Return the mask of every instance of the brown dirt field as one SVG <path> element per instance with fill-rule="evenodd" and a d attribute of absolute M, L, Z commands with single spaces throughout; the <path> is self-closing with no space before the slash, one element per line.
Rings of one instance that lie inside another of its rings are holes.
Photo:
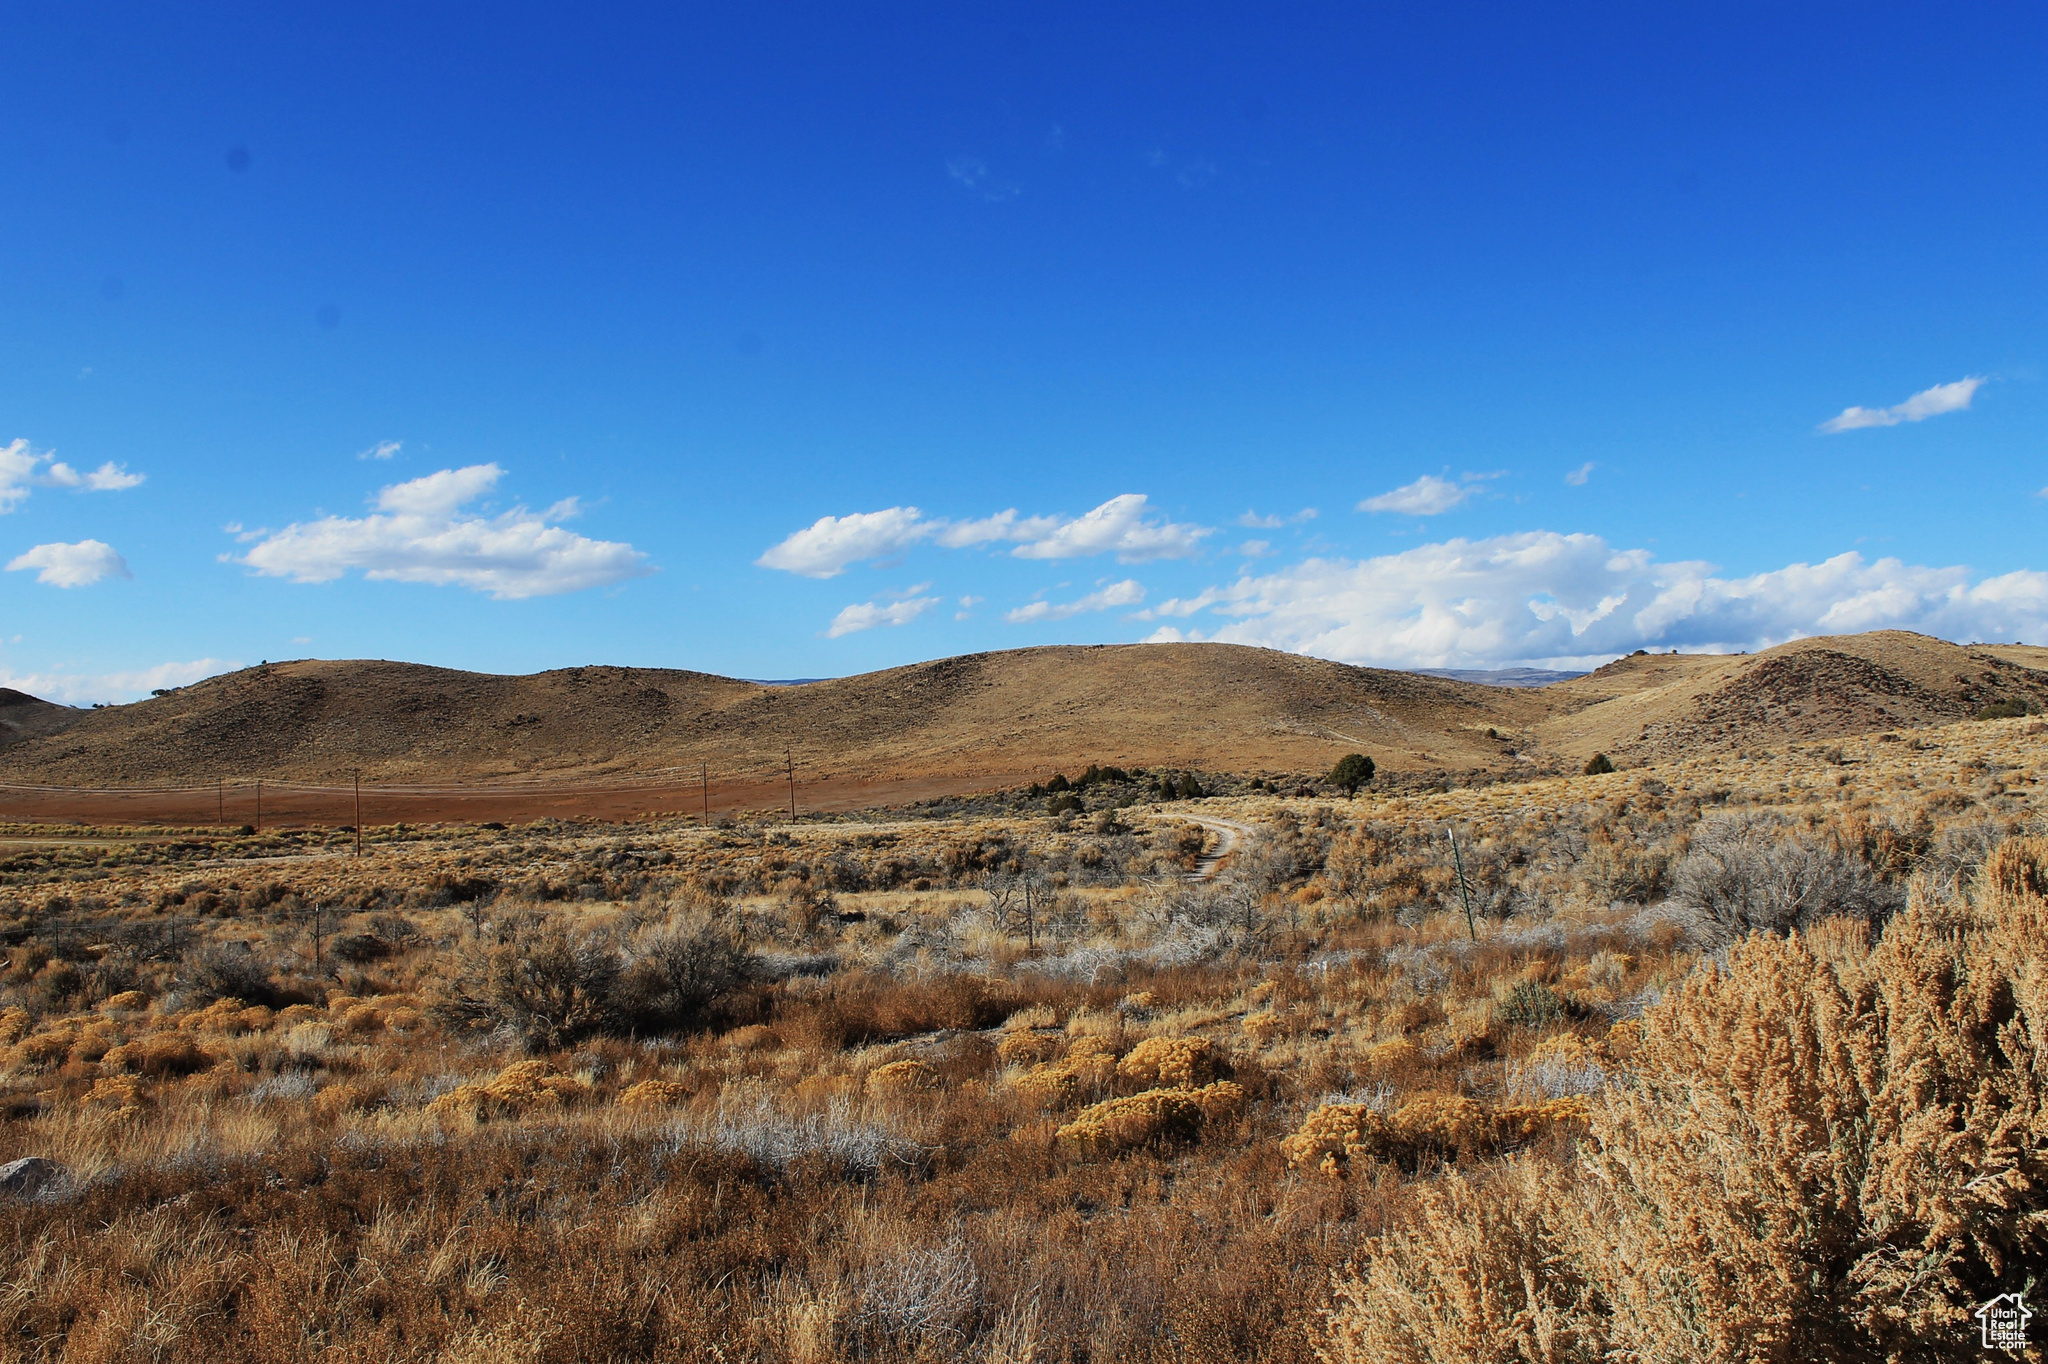
<path fill-rule="evenodd" d="M 362 818 L 365 826 L 480 822 L 523 823 L 545 818 L 615 822 L 646 815 L 699 815 L 707 809 L 706 793 L 696 782 L 677 784 L 497 790 L 482 785 L 463 791 L 415 792 L 364 788 Z M 0 788 L 0 822 L 33 824 L 76 823 L 95 826 L 144 824 L 240 826 L 259 819 L 254 784 L 180 791 L 34 790 Z M 999 773 L 971 776 L 863 780 L 840 777 L 806 780 L 800 771 L 795 792 L 799 815 L 858 811 L 1021 784 L 1030 780 L 1029 774 Z M 351 826 L 356 821 L 353 792 L 335 788 L 309 789 L 265 785 L 260 815 L 262 829 Z M 712 782 L 707 805 L 711 816 L 744 812 L 785 813 L 790 793 L 785 781 Z"/>

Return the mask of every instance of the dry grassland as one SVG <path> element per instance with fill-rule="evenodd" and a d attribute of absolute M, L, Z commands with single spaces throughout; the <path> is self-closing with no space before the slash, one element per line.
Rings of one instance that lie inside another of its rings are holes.
<path fill-rule="evenodd" d="M 360 862 L 347 833 L 0 828 L 0 1162 L 39 1156 L 0 1203 L 0 1357 L 55 1360 L 1410 1361 L 1910 1360 L 1976 1357 L 1970 1311 L 2048 1262 L 2048 856 L 2040 788 L 2048 726 L 2022 717 L 1664 761 L 1618 773 L 1382 795 L 1128 801 L 1124 787 L 1087 788 L 1070 814 L 842 822 L 376 828 Z M 1188 880 L 1209 838 L 1193 814 L 1254 828 L 1212 880 Z"/>

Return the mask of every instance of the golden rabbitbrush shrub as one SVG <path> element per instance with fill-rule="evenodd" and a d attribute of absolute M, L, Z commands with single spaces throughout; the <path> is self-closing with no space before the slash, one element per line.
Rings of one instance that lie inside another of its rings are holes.
<path fill-rule="evenodd" d="M 117 1123 L 131 1121 L 140 1116 L 143 1110 L 144 1103 L 139 1080 L 130 1076 L 106 1076 L 97 1079 L 83 1101 L 86 1108 L 102 1120 Z"/>
<path fill-rule="evenodd" d="M 1116 1056 L 1109 1043 L 1098 1035 L 1084 1035 L 1075 1039 L 1061 1059 L 1035 1065 L 1012 1082 L 1019 1091 L 1050 1107 L 1069 1106 L 1104 1090 L 1117 1071 Z"/>
<path fill-rule="evenodd" d="M 1055 1036 L 1030 1030 L 1007 1031 L 996 1045 L 996 1057 L 1002 1065 L 1026 1065 L 1047 1060 L 1056 1053 L 1059 1039 Z"/>
<path fill-rule="evenodd" d="M 196 1032 L 221 1035 L 238 1035 L 269 1024 L 272 1016 L 269 1009 L 252 1010 L 240 999 L 222 998 L 202 1009 L 187 1012 L 177 1017 L 178 1026 Z"/>
<path fill-rule="evenodd" d="M 870 1072 L 865 1080 L 870 1091 L 881 1093 L 894 1093 L 918 1091 L 937 1087 L 940 1082 L 937 1072 L 925 1061 L 913 1058 L 887 1063 Z"/>
<path fill-rule="evenodd" d="M 690 1092 L 687 1086 L 678 1082 L 658 1079 L 650 1079 L 635 1083 L 619 1094 L 617 1102 L 620 1107 L 675 1107 L 687 1101 Z"/>
<path fill-rule="evenodd" d="M 143 1076 L 160 1077 L 188 1074 L 213 1064 L 213 1057 L 190 1037 L 178 1032 L 167 1031 L 152 1034 L 113 1048 L 103 1055 L 100 1062 L 111 1071 L 129 1071 Z"/>
<path fill-rule="evenodd" d="M 1361 1060 L 1368 1072 L 1379 1075 L 1391 1074 L 1415 1065 L 1420 1060 L 1421 1050 L 1413 1041 L 1403 1037 L 1380 1043 L 1368 1049 Z"/>
<path fill-rule="evenodd" d="M 1157 1142 L 1195 1141 L 1205 1124 L 1226 1122 L 1243 1112 L 1247 1095 L 1241 1086 L 1226 1080 L 1195 1088 L 1182 1086 L 1157 1088 L 1095 1104 L 1058 1129 L 1055 1140 L 1082 1155 L 1095 1158 L 1108 1157 Z"/>
<path fill-rule="evenodd" d="M 20 1040 L 14 1049 L 14 1058 L 17 1064 L 37 1066 L 58 1064 L 67 1058 L 77 1034 L 74 1027 L 64 1026 L 33 1033 Z"/>
<path fill-rule="evenodd" d="M 1530 1141 L 1560 1127 L 1577 1128 L 1584 1124 L 1588 1111 L 1586 1100 L 1578 1096 L 1490 1107 L 1464 1096 L 1422 1093 L 1388 1114 L 1366 1104 L 1338 1103 L 1321 1105 L 1307 1116 L 1297 1131 L 1281 1141 L 1281 1150 L 1292 1166 L 1336 1176 L 1347 1174 L 1355 1160 L 1398 1161 L 1411 1164 L 1426 1157 L 1449 1159 L 1482 1155 Z"/>
<path fill-rule="evenodd" d="M 536 1059 L 517 1062 L 505 1068 L 488 1084 L 460 1086 L 434 1100 L 427 1110 L 440 1118 L 465 1118 L 472 1122 L 558 1110 L 571 1106 L 589 1095 L 589 1087 L 576 1077 L 559 1073 L 549 1062 Z"/>
<path fill-rule="evenodd" d="M 330 1007 L 330 1013 L 340 1013 L 340 1020 L 335 1030 L 341 1035 L 353 1038 L 367 1037 L 382 1031 L 386 1025 L 384 1014 L 377 1006 L 366 1003 L 352 1005 L 344 1012 Z"/>
<path fill-rule="evenodd" d="M 1195 1087 L 1207 1084 L 1223 1071 L 1223 1057 L 1212 1041 L 1200 1037 L 1153 1037 L 1142 1041 L 1116 1066 L 1118 1076 L 1146 1085 Z"/>

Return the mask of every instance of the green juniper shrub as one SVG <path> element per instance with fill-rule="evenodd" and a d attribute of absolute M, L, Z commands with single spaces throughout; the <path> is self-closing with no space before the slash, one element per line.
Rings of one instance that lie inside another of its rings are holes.
<path fill-rule="evenodd" d="M 1354 795 L 1359 787 L 1370 783 L 1375 775 L 1376 765 L 1373 759 L 1365 755 L 1353 753 L 1344 756 L 1333 767 L 1327 779 L 1329 783 L 1342 789 L 1349 795 Z"/>

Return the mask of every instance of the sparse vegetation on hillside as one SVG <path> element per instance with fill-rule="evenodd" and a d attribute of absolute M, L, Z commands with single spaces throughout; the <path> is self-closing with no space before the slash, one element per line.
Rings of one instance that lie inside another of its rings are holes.
<path fill-rule="evenodd" d="M 1835 742 L 1894 729 L 2040 713 L 2048 704 L 2048 649 L 1963 645 L 1890 631 L 1792 642 L 1753 656 L 1638 654 L 1550 687 L 1491 687 L 1217 643 L 1032 649 L 968 656 L 786 688 L 669 670 L 590 667 L 519 677 L 486 676 L 395 663 L 298 661 L 242 670 L 130 705 L 87 711 L 0 696 L 0 775 L 13 782 L 85 786 L 167 783 L 190 788 L 182 797 L 156 796 L 149 814 L 185 821 L 256 823 L 255 778 L 325 787 L 272 786 L 273 816 L 353 823 L 351 775 L 364 775 L 375 823 L 483 818 L 520 823 L 560 809 L 547 795 L 521 800 L 522 783 L 628 783 L 628 789 L 585 793 L 589 814 L 787 809 L 785 752 L 793 753 L 802 811 L 858 811 L 884 803 L 968 796 L 1003 780 L 1019 791 L 1052 775 L 1085 792 L 1126 772 L 1156 792 L 1162 770 L 1211 790 L 1209 777 L 1233 772 L 1292 793 L 1329 770 L 1335 742 L 1373 754 L 1379 780 L 1463 774 L 1518 780 L 1580 771 L 1595 752 L 1626 768 L 1797 742 Z M 12 791 L 10 809 L 98 821 L 138 817 L 134 801 Z M 503 786 L 485 801 L 436 788 L 482 781 Z"/>

